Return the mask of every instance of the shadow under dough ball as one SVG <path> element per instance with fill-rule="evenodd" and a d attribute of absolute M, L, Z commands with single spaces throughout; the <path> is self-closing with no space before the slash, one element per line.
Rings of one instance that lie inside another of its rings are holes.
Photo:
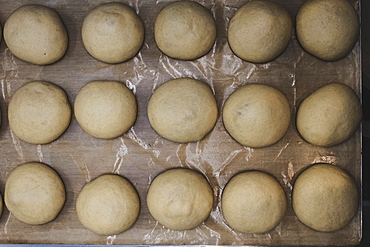
<path fill-rule="evenodd" d="M 40 163 L 26 163 L 15 168 L 9 175 L 6 181 L 5 187 L 4 198 L 5 204 L 9 211 L 20 221 L 30 224 L 43 224 L 54 220 L 60 212 L 65 202 L 66 197 L 64 184 L 57 172 L 47 165 Z"/>
<path fill-rule="evenodd" d="M 301 136 L 308 142 L 315 145 L 328 147 L 342 143 L 351 137 L 359 128 L 362 117 L 362 109 L 360 99 L 352 88 L 344 84 L 336 83 L 330 83 L 319 88 L 306 98 L 302 102 L 299 106 L 297 113 L 296 120 L 297 129 Z"/>
<path fill-rule="evenodd" d="M 341 229 L 350 223 L 359 210 L 359 192 L 358 187 L 354 179 L 339 167 L 328 164 L 317 164 L 308 168 L 299 174 L 293 185 L 292 198 L 292 203 L 293 209 L 299 220 L 308 226 L 318 231 L 322 231 L 329 232 Z"/>
<path fill-rule="evenodd" d="M 49 143 L 55 140 L 63 134 L 70 124 L 72 111 L 66 94 L 60 87 L 48 82 L 35 81 L 24 85 L 16 91 L 9 101 L 8 112 L 9 126 L 15 135 L 22 140 L 32 144 L 44 144 Z"/>
<path fill-rule="evenodd" d="M 120 3 L 108 3 L 106 4 L 101 4 L 90 11 L 83 21 L 81 34 L 84 46 L 90 55 L 99 60 L 108 63 L 121 63 L 135 56 L 141 48 L 144 41 L 144 25 L 140 17 L 127 5 Z"/>
<path fill-rule="evenodd" d="M 257 171 L 247 171 L 235 175 L 228 183 L 224 189 L 221 200 L 222 213 L 227 222 L 230 227 L 238 231 L 246 233 L 262 233 L 270 231 L 278 225 L 284 216 L 286 211 L 286 197 L 283 189 L 275 178 L 263 172 Z"/>
<path fill-rule="evenodd" d="M 180 231 L 194 228 L 196 227 L 208 218 L 213 206 L 213 191 L 205 177 L 199 173 L 189 169 L 179 168 L 168 170 L 158 175 L 151 184 L 147 196 L 147 204 L 150 214 L 161 224 L 170 229 Z"/>
<path fill-rule="evenodd" d="M 216 100 L 210 87 L 201 81 L 190 78 L 181 78 L 168 81 L 163 84 L 154 92 L 149 101 L 148 106 L 148 116 L 151 126 L 158 134 L 167 139 L 176 142 L 183 143 L 201 140 L 212 130 L 216 122 L 218 115 L 218 110 Z"/>
<path fill-rule="evenodd" d="M 74 104 L 74 111 L 76 119 L 82 128 L 89 134 L 98 138 L 107 138 L 105 139 L 115 138 L 123 134 L 132 127 L 136 119 L 137 113 L 137 105 L 136 98 L 132 91 L 123 84 L 119 82 L 111 81 L 94 81 L 85 85 L 79 92 L 76 97 Z"/>
<path fill-rule="evenodd" d="M 91 181 L 84 186 L 77 197 L 76 205 L 76 209 L 79 221 L 88 229 L 93 232 L 100 235 L 114 235 L 122 233 L 132 227 L 139 215 L 140 207 L 140 202 L 138 194 L 132 184 L 124 178 L 115 174 L 105 174 Z"/>
<path fill-rule="evenodd" d="M 359 21 L 359 16 L 354 8 L 348 0 L 308 0 L 300 8 L 296 17 L 296 32 L 298 40 L 305 50 L 315 56 L 321 59 L 331 61 L 337 60 L 347 55 L 352 49 L 358 38 L 360 26 Z"/>
<path fill-rule="evenodd" d="M 290 124 L 291 112 L 289 103 L 285 95 L 275 88 L 261 84 L 249 84 L 238 89 L 233 93 L 229 97 L 226 101 L 223 108 L 223 122 L 227 131 L 236 141 L 245 146 L 256 148 L 269 146 L 279 141 L 285 134 Z"/>
<path fill-rule="evenodd" d="M 196 2 L 188 1 L 180 1 L 171 3 L 161 10 L 156 19 L 154 29 L 155 42 L 160 50 L 165 54 L 176 59 L 189 60 L 194 60 L 206 54 L 211 49 L 215 42 L 216 36 L 216 24 L 211 12 L 208 9 Z"/>
<path fill-rule="evenodd" d="M 281 6 L 273 2 L 263 0 L 261 1 L 251 1 L 239 8 L 231 19 L 228 28 L 228 42 L 233 52 L 239 57 L 244 60 L 256 63 L 265 63 L 278 57 L 285 50 L 289 43 L 292 32 L 292 22 L 288 11 Z"/>
<path fill-rule="evenodd" d="M 68 43 L 68 34 L 62 20 L 55 10 L 42 5 L 31 4 L 22 6 L 14 11 L 6 21 L 4 27 L 4 39 L 9 50 L 17 57 L 27 62 L 39 65 L 44 65 L 53 63 L 61 59 L 67 51 Z"/>

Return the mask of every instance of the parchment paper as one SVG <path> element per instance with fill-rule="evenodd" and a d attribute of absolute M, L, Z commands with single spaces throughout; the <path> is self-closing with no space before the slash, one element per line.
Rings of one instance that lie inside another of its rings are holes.
<path fill-rule="evenodd" d="M 194 61 L 181 61 L 169 58 L 161 53 L 156 46 L 153 37 L 153 25 L 157 14 L 169 1 L 122 1 L 135 9 L 145 23 L 145 42 L 139 54 L 127 62 L 114 65 L 106 64 L 93 59 L 84 49 L 80 34 L 82 21 L 90 9 L 106 1 L 89 0 L 4 1 L 0 3 L 0 19 L 2 26 L 12 11 L 21 6 L 32 2 L 52 7 L 61 15 L 69 34 L 69 48 L 64 58 L 53 65 L 41 66 L 29 64 L 14 57 L 2 41 L 0 48 L 0 62 L 2 125 L 0 132 L 0 188 L 3 193 L 6 179 L 10 171 L 22 163 L 33 161 L 43 162 L 56 169 L 65 183 L 67 194 L 67 201 L 59 216 L 53 221 L 44 225 L 34 226 L 20 222 L 5 209 L 0 220 L 0 243 L 85 244 L 136 244 L 149 245 L 162 244 L 181 245 L 353 245 L 359 243 L 362 234 L 361 219 L 361 208 L 351 223 L 343 229 L 332 233 L 321 233 L 304 226 L 296 217 L 290 205 L 291 199 L 292 180 L 297 172 L 313 163 L 326 162 L 340 166 L 353 175 L 360 188 L 361 184 L 361 130 L 345 143 L 329 148 L 316 147 L 305 142 L 299 135 L 295 127 L 295 113 L 300 102 L 315 89 L 329 82 L 339 82 L 349 85 L 361 96 L 360 46 L 359 41 L 348 56 L 336 62 L 324 62 L 304 52 L 297 41 L 294 32 L 288 48 L 278 59 L 265 64 L 254 64 L 242 61 L 232 53 L 227 43 L 226 32 L 228 23 L 236 9 L 248 1 L 227 0 L 199 1 L 212 11 L 217 23 L 218 32 L 216 44 L 206 56 Z M 20 140 L 10 131 L 7 119 L 7 108 L 10 98 L 19 87 L 34 80 L 50 81 L 65 89 L 72 105 L 80 88 L 92 80 L 118 80 L 133 90 L 138 100 L 139 112 L 135 125 L 124 135 L 112 140 L 102 140 L 91 137 L 81 129 L 74 117 L 69 128 L 58 140 L 46 145 L 31 145 Z M 207 82 L 215 92 L 220 113 L 216 126 L 203 141 L 185 144 L 173 143 L 158 136 L 148 122 L 146 109 L 149 98 L 157 87 L 168 80 L 187 76 Z M 292 110 L 292 120 L 287 134 L 277 143 L 269 147 L 257 149 L 241 146 L 230 137 L 223 126 L 221 118 L 221 110 L 227 97 L 239 87 L 249 83 L 262 83 L 276 87 L 287 96 Z M 287 195 L 288 205 L 286 216 L 274 230 L 265 234 L 243 234 L 232 231 L 225 223 L 220 212 L 220 196 L 227 181 L 236 173 L 250 169 L 258 169 L 272 174 L 282 185 Z M 171 167 L 186 167 L 200 171 L 208 178 L 214 191 L 215 203 L 209 218 L 196 229 L 184 231 L 171 231 L 158 224 L 149 214 L 145 199 L 150 183 L 157 174 Z M 85 229 L 77 219 L 75 207 L 75 200 L 83 185 L 104 173 L 117 173 L 127 178 L 134 184 L 141 198 L 141 213 L 135 225 L 129 230 L 121 234 L 112 236 L 99 236 Z M 272 0 L 287 8 L 293 20 L 303 0 Z M 359 10 L 359 0 L 351 0 L 354 6 Z"/>

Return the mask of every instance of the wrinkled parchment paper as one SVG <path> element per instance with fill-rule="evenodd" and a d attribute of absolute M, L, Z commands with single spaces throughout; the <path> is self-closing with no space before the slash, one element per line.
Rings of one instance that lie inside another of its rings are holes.
<path fill-rule="evenodd" d="M 298 134 L 295 127 L 295 113 L 300 102 L 315 89 L 329 82 L 341 82 L 350 86 L 361 96 L 360 61 L 360 46 L 359 41 L 348 56 L 336 62 L 324 62 L 302 51 L 293 32 L 290 45 L 280 57 L 266 64 L 254 64 L 242 61 L 232 53 L 227 43 L 226 32 L 228 23 L 237 8 L 247 1 L 227 0 L 204 0 L 199 2 L 212 11 L 217 23 L 218 36 L 215 45 L 207 55 L 195 61 L 181 61 L 169 58 L 161 53 L 156 46 L 153 37 L 153 25 L 157 14 L 169 1 L 165 0 L 151 1 L 122 1 L 135 9 L 145 23 L 145 42 L 139 54 L 127 62 L 114 65 L 102 63 L 89 56 L 82 44 L 80 33 L 83 19 L 92 8 L 106 1 L 88 0 L 59 0 L 7 1 L 1 0 L 0 5 L 0 19 L 2 26 L 12 11 L 20 6 L 31 2 L 53 7 L 61 15 L 69 34 L 69 48 L 64 58 L 53 65 L 39 66 L 26 63 L 14 57 L 2 41 L 0 48 L 0 64 L 2 124 L 0 131 L 0 188 L 3 193 L 6 179 L 10 171 L 22 163 L 33 161 L 43 162 L 55 168 L 65 183 L 67 194 L 67 201 L 59 216 L 48 224 L 37 226 L 28 225 L 18 221 L 6 208 L 0 220 L 0 243 L 87 244 L 134 244 L 153 245 L 157 244 L 226 245 L 350 245 L 359 243 L 362 234 L 361 219 L 361 210 L 349 225 L 343 229 L 332 233 L 320 233 L 308 228 L 297 220 L 290 205 L 292 182 L 296 173 L 311 164 L 321 162 L 335 164 L 350 172 L 361 187 L 361 130 L 345 143 L 329 148 L 316 147 L 305 142 Z M 124 83 L 133 90 L 138 100 L 139 114 L 135 124 L 124 136 L 111 140 L 96 139 L 83 132 L 74 117 L 66 133 L 55 141 L 46 145 L 32 145 L 19 140 L 10 130 L 7 121 L 7 106 L 12 95 L 20 86 L 35 80 L 48 81 L 57 84 L 65 90 L 72 104 L 80 88 L 92 80 L 115 80 Z M 185 144 L 179 144 L 168 141 L 157 135 L 148 122 L 146 109 L 149 98 L 157 87 L 168 80 L 186 76 L 200 79 L 210 85 L 216 96 L 220 113 L 216 126 L 203 141 Z M 282 140 L 270 147 L 255 149 L 239 145 L 226 132 L 221 120 L 221 109 L 228 96 L 239 87 L 249 83 L 262 83 L 276 87 L 287 96 L 292 110 L 291 126 Z M 220 196 L 227 181 L 236 173 L 251 169 L 256 169 L 268 172 L 277 178 L 285 190 L 288 201 L 287 213 L 281 223 L 271 232 L 263 234 L 242 234 L 231 230 L 225 223 L 220 212 Z M 158 173 L 173 167 L 186 167 L 200 171 L 207 177 L 214 191 L 215 203 L 209 218 L 196 229 L 184 231 L 171 231 L 158 224 L 149 214 L 145 199 L 149 184 Z M 75 200 L 83 185 L 103 173 L 117 173 L 127 178 L 134 184 L 141 198 L 141 213 L 135 225 L 129 230 L 121 234 L 112 236 L 99 236 L 85 229 L 78 221 L 75 208 Z M 303 0 L 273 0 L 287 8 L 293 20 Z M 351 0 L 355 8 L 359 9 L 359 0 Z"/>

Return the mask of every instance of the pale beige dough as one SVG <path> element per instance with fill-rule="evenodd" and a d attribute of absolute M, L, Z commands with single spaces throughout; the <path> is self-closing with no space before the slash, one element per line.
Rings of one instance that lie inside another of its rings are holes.
<path fill-rule="evenodd" d="M 161 10 L 156 19 L 154 29 L 155 40 L 158 47 L 162 52 L 171 57 L 184 60 L 194 60 L 206 54 L 213 47 L 216 37 L 216 26 L 215 21 L 210 11 L 199 3 L 190 1 L 178 1 L 169 4 Z"/>
<path fill-rule="evenodd" d="M 43 224 L 54 220 L 60 212 L 65 202 L 66 197 L 64 184 L 57 172 L 47 165 L 40 163 L 26 163 L 15 168 L 9 175 L 6 181 L 4 196 L 5 204 L 8 210 L 20 221 L 30 224 Z"/>
<path fill-rule="evenodd" d="M 111 174 L 105 174 L 91 181 L 84 186 L 77 197 L 76 205 L 76 209 L 79 221 L 88 229 L 93 232 L 100 235 L 115 235 L 123 232 L 132 227 L 138 217 L 140 209 L 140 203 L 138 194 L 132 184 L 127 180 L 119 175 Z"/>
<path fill-rule="evenodd" d="M 213 191 L 205 177 L 198 173 L 189 169 L 177 168 L 165 171 L 156 177 L 151 184 L 147 196 L 147 204 L 150 214 L 161 224 L 170 229 L 180 231 L 195 228 L 207 219 L 213 207 Z"/>
<path fill-rule="evenodd" d="M 268 146 L 274 144 L 282 138 L 286 132 L 290 124 L 291 114 L 289 103 L 285 95 L 275 88 L 261 84 L 249 84 L 236 90 L 226 101 L 223 108 L 223 119 L 224 125 L 229 134 L 238 142 L 243 145 L 256 148 Z"/>
<path fill-rule="evenodd" d="M 297 129 L 302 137 L 307 141 L 315 145 L 328 147 L 342 143 L 352 136 L 359 128 L 362 117 L 362 112 L 361 103 L 359 98 L 352 88 L 344 84 L 336 83 L 330 83 L 313 92 L 312 94 L 305 98 L 298 108 L 296 120 Z"/>
<path fill-rule="evenodd" d="M 61 18 L 53 9 L 41 5 L 31 4 L 29 5 L 25 5 L 15 10 L 7 20 L 4 26 L 4 39 L 9 50 L 17 57 L 27 62 L 39 65 L 44 65 L 53 63 L 61 59 L 67 51 L 68 43 L 68 34 Z"/>
<path fill-rule="evenodd" d="M 228 28 L 228 42 L 233 52 L 239 57 L 244 60 L 257 63 L 265 63 L 278 57 L 285 50 L 289 43 L 292 32 L 292 22 L 289 13 L 281 6 L 273 2 L 263 0 L 261 1 L 254 1 L 248 2 L 240 8 L 237 11 L 230 21 Z"/>
<path fill-rule="evenodd" d="M 45 144 L 56 140 L 69 126 L 71 118 L 71 108 L 66 94 L 60 87 L 48 82 L 35 81 L 27 84 L 18 89 L 11 98 L 8 109 L 8 113 L 9 125 L 15 135 L 22 140 L 34 144 Z"/>
<path fill-rule="evenodd" d="M 135 95 L 123 83 L 112 81 L 94 81 L 85 85 L 79 92 L 75 99 L 74 108 L 75 117 L 82 128 L 91 135 L 98 138 L 115 138 L 126 132 L 135 122 L 137 114 L 137 104 Z"/>
<path fill-rule="evenodd" d="M 341 229 L 350 223 L 350 222 L 357 213 L 359 209 L 359 192 L 357 184 L 352 177 L 339 167 L 328 164 L 316 164 L 303 171 L 297 178 L 294 183 L 292 195 L 292 203 L 294 211 L 300 221 L 306 225 L 318 231 L 322 231 L 329 232 Z"/>
<path fill-rule="evenodd" d="M 97 59 L 107 63 L 118 63 L 123 62 L 135 56 L 139 51 L 144 41 L 144 25 L 140 17 L 127 5 L 120 3 L 106 3 L 98 6 L 91 10 L 85 18 L 83 22 L 81 34 L 84 46 L 90 55 Z"/>
<path fill-rule="evenodd" d="M 212 130 L 216 122 L 218 114 L 218 110 L 216 101 L 211 89 L 204 83 L 198 80 L 190 78 L 182 78 L 167 81 L 157 89 L 151 97 L 148 104 L 148 117 L 151 125 L 156 132 L 163 137 L 169 140 L 182 143 L 201 140 Z"/>
<path fill-rule="evenodd" d="M 359 18 L 357 13 L 353 6 L 346 0 L 307 0 L 301 7 L 298 12 L 296 19 L 296 32 L 298 40 L 304 49 L 315 56 L 324 60 L 333 61 L 344 57 L 351 51 L 359 36 Z"/>
<path fill-rule="evenodd" d="M 235 175 L 227 184 L 222 194 L 221 206 L 223 215 L 228 225 L 235 230 L 246 233 L 262 233 L 267 232 L 275 228 L 280 223 L 284 216 L 286 211 L 286 197 L 283 189 L 275 178 L 263 172 L 257 171 L 247 171 Z"/>

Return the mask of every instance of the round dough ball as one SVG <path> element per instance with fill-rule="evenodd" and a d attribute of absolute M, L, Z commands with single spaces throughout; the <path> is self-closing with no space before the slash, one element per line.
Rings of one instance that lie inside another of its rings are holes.
<path fill-rule="evenodd" d="M 123 62 L 135 56 L 141 48 L 144 41 L 144 24 L 140 18 L 129 6 L 119 3 L 106 3 L 98 6 L 91 10 L 85 18 L 82 27 L 82 38 L 84 46 L 90 55 L 99 60 L 108 63 L 118 63 Z"/>
<path fill-rule="evenodd" d="M 10 51 L 17 57 L 27 62 L 39 65 L 44 65 L 53 63 L 61 59 L 67 51 L 68 43 L 68 34 L 60 16 L 52 9 L 41 5 L 31 4 L 29 5 L 25 5 L 15 10 L 7 20 L 4 26 L 4 39 Z"/>
<path fill-rule="evenodd" d="M 285 50 L 289 43 L 292 32 L 292 22 L 289 13 L 281 6 L 273 2 L 261 0 L 263 1 L 252 1 L 239 8 L 230 21 L 228 29 L 228 42 L 233 52 L 239 57 L 244 60 L 257 63 L 265 63 L 276 58 Z"/>
<path fill-rule="evenodd" d="M 351 51 L 359 36 L 359 18 L 356 11 L 350 3 L 346 0 L 307 0 L 301 7 L 298 12 L 296 19 L 296 32 L 298 40 L 304 49 L 315 56 L 321 59 L 330 61 L 337 60 L 345 56 Z"/>
<path fill-rule="evenodd" d="M 207 219 L 212 209 L 213 203 L 213 192 L 208 182 L 203 175 L 191 170 L 182 168 L 177 168 L 166 171 L 155 178 L 151 184 L 147 196 L 147 205 L 152 216 L 161 224 L 170 229 L 180 231 L 195 228 Z"/>
<path fill-rule="evenodd" d="M 76 203 L 76 209 L 79 221 L 88 229 L 93 232 L 100 235 L 115 235 L 123 232 L 129 229 L 135 222 L 138 217 L 140 209 L 140 203 L 138 195 L 135 189 L 131 183 L 119 175 L 107 174 L 99 177 L 91 181 L 84 186 L 78 196 Z"/>
<path fill-rule="evenodd" d="M 188 1 L 178 1 L 167 5 L 158 15 L 155 22 L 154 31 L 155 40 L 158 47 L 162 52 L 171 57 L 184 60 L 194 60 L 206 54 L 211 49 L 215 42 L 216 36 L 216 26 L 215 21 L 211 13 L 208 9 L 196 2 Z"/>
<path fill-rule="evenodd" d="M 226 101 L 223 110 L 223 119 L 224 125 L 229 134 L 238 142 L 243 145 L 256 148 L 268 146 L 273 144 L 280 140 L 284 135 L 289 127 L 291 115 L 290 107 L 287 99 L 283 93 L 272 87 L 261 84 L 250 84 L 237 89 Z"/>
<path fill-rule="evenodd" d="M 356 183 L 353 178 L 337 166 L 326 164 L 316 164 L 303 171 L 297 178 L 293 186 L 292 199 L 292 203 L 294 211 L 299 220 L 308 226 L 318 231 L 324 231 L 328 232 L 338 230 L 349 224 L 349 223 L 357 213 L 359 208 L 359 191 Z"/>
<path fill-rule="evenodd" d="M 63 90 L 56 85 L 46 82 L 41 82 L 37 81 L 26 84 L 16 91 L 10 100 L 8 110 L 9 125 L 15 135 L 22 140 L 32 144 L 45 144 L 53 141 L 63 134 L 70 124 L 71 116 L 71 108 L 67 96 Z"/>
<path fill-rule="evenodd" d="M 212 129 L 217 121 L 218 111 L 216 100 L 210 88 L 204 83 L 198 80 L 189 78 L 181 78 L 168 81 L 159 87 L 154 93 L 150 99 L 148 105 L 148 117 L 151 125 L 156 132 L 163 137 L 169 140 L 182 143 L 196 141 L 203 139 Z"/>
<path fill-rule="evenodd" d="M 6 206 L 11 213 L 19 220 L 28 224 L 43 224 L 54 220 L 60 212 L 65 202 L 66 196 L 63 182 L 57 173 L 50 166 L 40 163 L 26 163 L 16 168 L 11 172 L 6 181 L 4 196 Z"/>
<path fill-rule="evenodd" d="M 270 231 L 280 223 L 286 212 L 286 197 L 283 189 L 276 179 L 266 173 L 257 171 L 246 171 L 248 172 L 239 173 L 230 180 L 223 191 L 221 204 L 223 216 L 230 227 L 238 231 L 246 233 L 262 233 Z"/>
<path fill-rule="evenodd" d="M 91 135 L 98 138 L 114 138 L 119 136 L 126 132 L 135 122 L 137 114 L 137 104 L 135 95 L 124 84 L 113 81 L 95 81 L 87 84 L 80 90 L 75 100 L 74 107 L 75 117 L 82 128 Z"/>
<path fill-rule="evenodd" d="M 359 98 L 352 88 L 346 85 L 337 83 L 330 83 L 318 89 L 305 99 L 303 100 L 298 109 L 296 122 L 298 131 L 305 140 L 315 145 L 328 147 L 342 143 L 353 135 L 359 127 L 362 117 L 361 103 Z"/>

